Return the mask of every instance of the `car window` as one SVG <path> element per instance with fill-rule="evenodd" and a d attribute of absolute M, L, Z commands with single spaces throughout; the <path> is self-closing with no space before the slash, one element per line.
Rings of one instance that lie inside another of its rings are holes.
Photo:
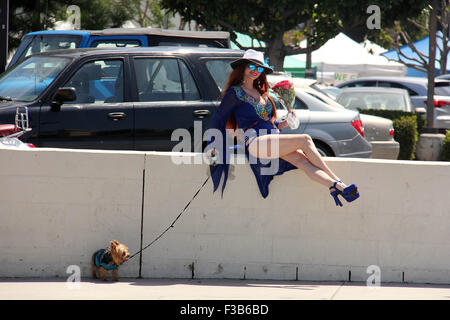
<path fill-rule="evenodd" d="M 297 97 L 295 98 L 294 109 L 308 109 L 307 105 L 302 100 Z"/>
<path fill-rule="evenodd" d="M 111 39 L 107 40 L 96 40 L 92 42 L 91 47 L 104 48 L 113 48 L 120 47 L 118 48 L 129 47 L 137 47 L 141 46 L 141 42 L 138 40 L 130 39 L 126 39 L 116 40 Z"/>
<path fill-rule="evenodd" d="M 32 36 L 25 36 L 19 45 L 13 56 L 9 65 L 8 64 L 8 68 L 15 64 L 19 61 L 25 58 L 25 56 L 29 48 L 30 43 L 32 42 L 33 38 Z"/>
<path fill-rule="evenodd" d="M 318 86 L 317 84 L 313 84 L 309 86 L 314 89 L 324 95 L 333 99 L 336 99 L 336 97 L 341 91 L 341 89 L 336 87 L 326 86 Z M 321 100 L 320 98 L 315 95 L 313 95 L 317 98 Z M 323 102 L 327 103 L 324 101 L 323 101 Z"/>
<path fill-rule="evenodd" d="M 172 41 L 161 41 L 157 44 L 160 46 L 172 46 L 191 47 L 199 47 L 203 48 L 210 47 L 216 47 L 215 45 L 211 44 L 204 43 L 200 43 L 196 40 L 195 39 L 188 42 L 182 41 L 176 41 L 178 40 Z"/>
<path fill-rule="evenodd" d="M 175 101 L 196 100 L 200 99 L 199 91 L 193 78 L 189 70 L 186 66 L 183 61 L 173 58 L 135 58 L 134 63 L 134 67 L 136 76 L 138 91 L 138 97 L 140 102 L 163 101 Z"/>
<path fill-rule="evenodd" d="M 364 95 L 359 93 L 351 94 L 342 93 L 337 99 L 337 102 L 344 106 L 346 108 L 354 110 L 360 109 L 365 110 L 363 109 L 368 109 L 364 100 Z"/>
<path fill-rule="evenodd" d="M 368 87 L 375 86 L 376 86 L 376 81 L 359 81 L 357 82 L 353 82 L 348 84 L 344 86 L 342 86 L 342 88 L 355 87 L 365 87 L 370 86 Z"/>
<path fill-rule="evenodd" d="M 32 54 L 51 51 L 53 50 L 78 48 L 81 42 L 81 36 L 67 35 L 35 35 L 31 43 L 27 42 L 27 47 L 22 53 L 18 60 L 20 60 Z"/>
<path fill-rule="evenodd" d="M 311 92 L 305 92 L 308 94 L 317 99 L 326 104 L 328 104 L 327 102 L 317 95 Z"/>
<path fill-rule="evenodd" d="M 218 88 L 221 92 L 225 86 L 228 76 L 232 70 L 230 63 L 234 60 L 232 59 L 219 59 L 215 60 L 209 60 L 205 62 L 206 66 L 208 70 L 215 82 Z"/>
<path fill-rule="evenodd" d="M 81 66 L 71 78 L 64 86 L 67 87 L 74 87 L 76 90 L 76 100 L 67 103 L 77 104 L 78 103 L 88 104 L 99 103 L 110 103 L 123 102 L 124 83 L 123 74 L 123 60 L 113 59 L 115 60 L 98 60 L 88 62 Z"/>
<path fill-rule="evenodd" d="M 200 95 L 197 87 L 192 75 L 190 71 L 182 60 L 178 60 L 182 77 L 182 87 L 184 95 L 184 100 L 190 101 L 195 100 L 200 100 Z"/>
<path fill-rule="evenodd" d="M 383 81 L 379 81 L 378 84 L 379 87 L 398 88 L 407 90 L 410 96 L 418 95 L 419 94 L 415 91 L 399 83 L 393 82 Z"/>
<path fill-rule="evenodd" d="M 201 47 L 205 48 L 208 47 L 229 48 L 228 40 L 224 39 L 212 39 L 192 37 L 188 36 L 188 37 L 164 35 L 153 35 L 149 37 L 149 46 L 171 46 L 194 47 Z"/>
<path fill-rule="evenodd" d="M 437 95 L 450 96 L 450 82 L 448 81 L 436 81 L 435 84 L 435 95 Z"/>
<path fill-rule="evenodd" d="M 406 111 L 406 105 L 404 97 L 402 94 L 390 93 L 375 92 L 371 93 L 369 92 L 343 92 L 339 97 L 338 95 L 337 101 L 345 107 L 349 109 L 356 110 L 360 109 L 363 110 L 371 109 L 384 110 L 397 110 Z"/>

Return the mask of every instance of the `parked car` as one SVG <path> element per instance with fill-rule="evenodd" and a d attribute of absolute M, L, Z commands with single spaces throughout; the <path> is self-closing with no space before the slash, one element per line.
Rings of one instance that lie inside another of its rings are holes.
<path fill-rule="evenodd" d="M 436 79 L 450 79 L 450 74 L 446 74 L 442 75 L 436 76 Z"/>
<path fill-rule="evenodd" d="M 407 112 L 411 112 L 415 111 L 408 93 L 405 89 L 372 87 L 354 87 L 350 88 L 343 88 L 336 98 L 336 101 L 348 109 L 355 110 L 359 109 L 362 110 L 372 109 L 379 110 L 394 110 Z"/>
<path fill-rule="evenodd" d="M 330 97 L 334 99 L 336 99 L 337 95 L 342 91 L 341 89 L 334 86 L 325 85 L 319 84 L 315 84 L 314 83 L 313 88 L 314 86 L 319 89 Z"/>
<path fill-rule="evenodd" d="M 19 61 L 32 54 L 54 50 L 80 48 L 97 47 L 110 47 L 165 46 L 193 46 L 208 47 L 231 48 L 229 32 L 219 31 L 193 31 L 175 30 L 155 28 L 110 28 L 110 29 L 90 31 L 80 30 L 53 30 L 32 32 L 25 35 L 10 62 L 7 68 L 10 68 Z"/>
<path fill-rule="evenodd" d="M 141 47 L 135 48 L 97 49 L 89 48 L 53 51 L 30 56 L 0 76 L 0 123 L 10 123 L 14 120 L 15 108 L 19 105 L 28 107 L 32 131 L 22 139 L 40 147 L 171 151 L 180 142 L 170 140 L 175 129 L 187 129 L 194 137 L 196 132 L 202 136 L 204 131 L 209 128 L 212 116 L 220 103 L 218 96 L 231 67 L 229 63 L 242 56 L 244 52 L 240 50 L 210 48 Z M 326 136 L 331 141 L 329 150 L 324 147 L 324 153 L 342 156 L 369 157 L 371 152 L 370 144 L 362 138 L 351 122 L 358 128 L 357 112 L 347 110 L 347 113 L 333 112 L 334 119 L 324 111 L 320 125 L 324 128 L 334 122 L 339 129 L 337 136 Z M 307 130 L 315 116 L 307 108 L 311 103 L 298 101 L 299 115 L 303 117 L 303 132 L 319 132 Z M 194 125 L 195 120 L 201 122 L 201 133 Z M 193 144 L 187 151 L 199 151 Z M 316 133 L 316 142 L 322 136 Z M 324 130 L 320 134 L 325 135 Z"/>
<path fill-rule="evenodd" d="M 201 122 L 203 131 L 209 128 L 212 117 L 219 103 L 217 99 L 220 93 L 212 75 L 244 54 L 239 50 L 211 48 L 139 47 L 132 48 L 98 49 L 90 48 L 53 51 L 30 56 L 0 76 L 0 124 L 7 124 L 14 121 L 15 107 L 19 105 L 28 107 L 32 132 L 24 136 L 24 140 L 40 147 L 169 151 L 180 142 L 171 140 L 172 131 L 181 127 L 194 134 L 194 119 Z"/>
<path fill-rule="evenodd" d="M 364 137 L 364 127 L 362 123 L 358 112 L 337 108 L 327 104 L 309 95 L 301 89 L 295 88 L 296 94 L 294 107 L 296 115 L 299 117 L 300 125 L 297 129 L 293 130 L 288 127 L 282 130 L 282 134 L 304 133 L 310 135 L 314 142 L 319 152 L 322 156 L 333 157 L 347 157 L 370 158 L 372 151 L 371 145 Z M 288 112 L 277 102 L 277 112 L 278 120 L 284 119 Z"/>
<path fill-rule="evenodd" d="M 413 77 L 363 77 L 337 84 L 337 87 L 343 88 L 356 87 L 378 87 L 399 88 L 407 90 L 410 96 L 412 102 L 415 108 L 415 112 L 426 115 L 427 91 L 427 78 Z M 435 128 L 450 129 L 450 79 L 435 79 L 435 93 L 434 97 L 435 115 Z"/>
<path fill-rule="evenodd" d="M 364 128 L 364 138 L 371 144 L 372 152 L 371 157 L 381 159 L 397 159 L 400 150 L 398 142 L 394 140 L 394 130 L 392 120 L 375 116 L 363 114 L 359 114 L 362 123 Z M 346 110 L 343 106 L 323 92 L 319 87 L 316 80 L 310 79 L 294 78 L 293 81 L 296 89 L 300 89 L 304 92 L 325 104 L 335 107 L 338 110 Z M 272 81 L 276 81 L 277 75 L 268 77 L 272 77 Z M 278 75 L 279 79 L 283 79 L 283 75 Z"/>

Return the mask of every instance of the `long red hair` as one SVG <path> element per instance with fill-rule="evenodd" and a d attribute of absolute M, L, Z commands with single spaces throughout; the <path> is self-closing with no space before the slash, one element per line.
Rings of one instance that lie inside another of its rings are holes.
<path fill-rule="evenodd" d="M 273 123 L 277 118 L 275 105 L 273 101 L 268 94 L 269 90 L 269 86 L 265 72 L 262 72 L 258 78 L 253 81 L 253 87 L 261 94 L 264 99 L 267 97 L 273 107 L 273 117 L 269 120 Z M 247 63 L 243 63 L 236 67 L 232 71 L 229 76 L 226 84 L 219 98 L 220 100 L 224 96 L 226 92 L 231 86 L 239 85 L 243 82 L 245 70 L 248 64 Z M 226 129 L 237 130 L 237 125 L 234 114 L 232 113 L 226 123 Z"/>

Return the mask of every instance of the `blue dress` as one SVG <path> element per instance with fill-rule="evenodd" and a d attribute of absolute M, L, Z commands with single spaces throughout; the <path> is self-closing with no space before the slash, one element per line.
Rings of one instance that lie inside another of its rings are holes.
<path fill-rule="evenodd" d="M 215 192 L 219 185 L 223 173 L 222 198 L 227 180 L 231 153 L 229 139 L 226 139 L 226 131 L 225 126 L 229 116 L 233 113 L 238 127 L 244 130 L 245 134 L 245 141 L 251 141 L 258 136 L 265 134 L 279 134 L 280 132 L 276 126 L 270 120 L 273 115 L 272 104 L 268 100 L 264 106 L 258 101 L 248 94 L 239 86 L 232 86 L 226 92 L 212 119 L 210 129 L 218 129 L 223 138 L 221 143 L 210 138 L 208 141 L 208 147 L 213 147 L 218 150 L 220 159 L 216 165 L 210 165 L 210 170 Z M 298 168 L 292 164 L 280 158 L 271 160 L 265 159 L 261 160 L 253 157 L 250 165 L 256 179 L 261 195 L 266 198 L 269 192 L 268 187 L 274 175 L 280 175 L 287 171 Z M 247 159 L 250 160 L 247 144 L 244 144 L 245 152 Z M 278 168 L 270 174 L 268 174 L 270 168 Z M 277 165 L 273 167 L 273 161 L 278 161 Z"/>

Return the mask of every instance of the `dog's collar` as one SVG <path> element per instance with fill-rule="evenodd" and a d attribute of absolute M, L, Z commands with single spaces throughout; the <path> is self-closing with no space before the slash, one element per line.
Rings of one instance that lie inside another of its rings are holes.
<path fill-rule="evenodd" d="M 118 267 L 112 258 L 111 253 L 109 249 L 100 249 L 95 253 L 94 262 L 97 267 L 102 267 L 106 269 L 107 270 L 114 270 Z"/>

